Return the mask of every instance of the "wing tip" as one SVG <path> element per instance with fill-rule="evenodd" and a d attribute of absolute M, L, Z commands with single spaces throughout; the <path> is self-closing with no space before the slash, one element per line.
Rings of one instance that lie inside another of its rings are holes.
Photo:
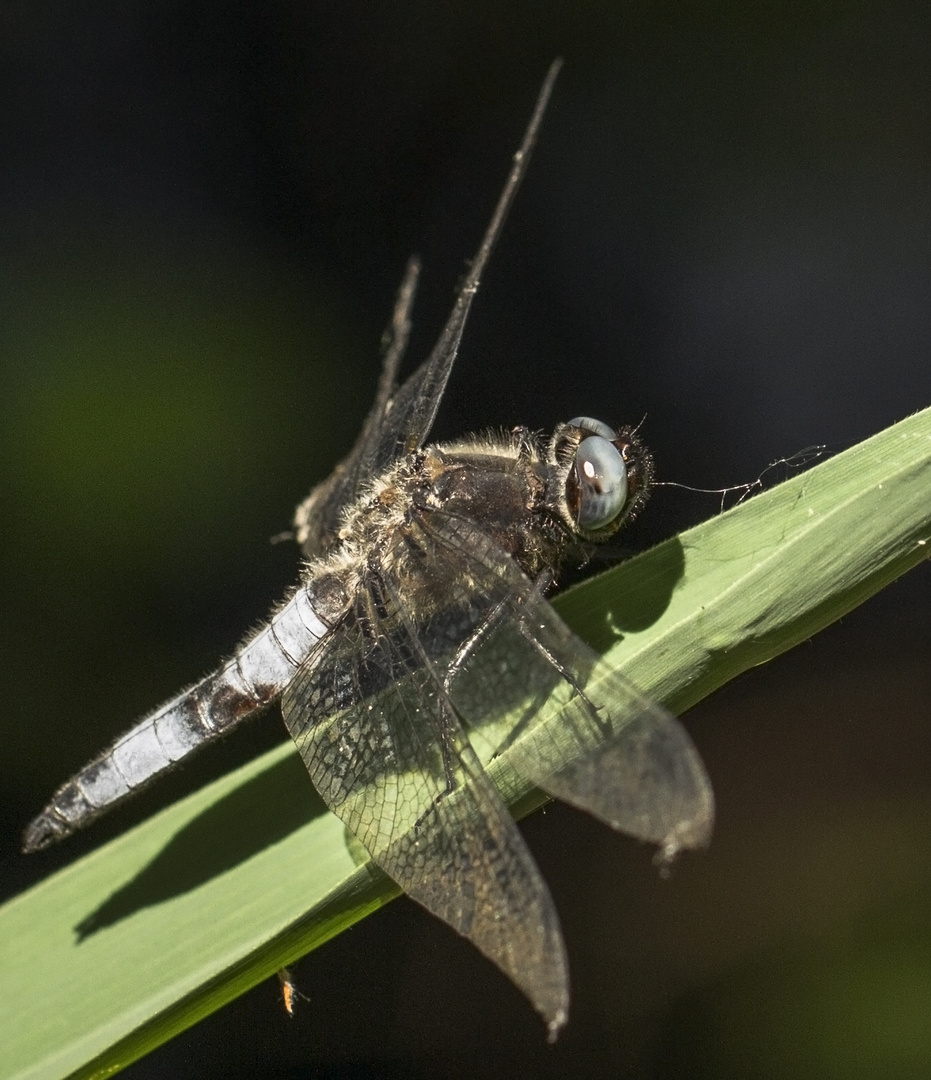
<path fill-rule="evenodd" d="M 561 1032 L 568 1020 L 568 1009 L 566 1005 L 562 1005 L 548 1017 L 543 1017 L 546 1021 L 547 1033 L 547 1042 L 551 1045 L 555 1044 Z"/>
<path fill-rule="evenodd" d="M 708 786 L 702 804 L 695 813 L 677 823 L 659 842 L 659 848 L 654 858 L 654 862 L 664 876 L 668 875 L 670 868 L 684 850 L 702 849 L 709 846 L 712 834 L 714 821 L 714 805 L 710 787 Z"/>

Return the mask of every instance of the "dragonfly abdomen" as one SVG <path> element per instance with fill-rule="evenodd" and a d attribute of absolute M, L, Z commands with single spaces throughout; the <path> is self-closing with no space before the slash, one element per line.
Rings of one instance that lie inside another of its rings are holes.
<path fill-rule="evenodd" d="M 33 852 L 82 828 L 194 750 L 231 729 L 242 720 L 274 700 L 317 644 L 330 630 L 317 614 L 308 587 L 302 585 L 290 600 L 218 670 L 148 715 L 55 792 L 48 806 L 23 832 L 23 851 Z"/>

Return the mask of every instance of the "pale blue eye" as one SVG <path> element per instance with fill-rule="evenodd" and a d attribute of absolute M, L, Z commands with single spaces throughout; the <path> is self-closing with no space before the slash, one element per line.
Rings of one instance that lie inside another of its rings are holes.
<path fill-rule="evenodd" d="M 626 465 L 621 454 L 609 439 L 600 435 L 592 435 L 582 440 L 577 449 L 574 467 L 578 483 L 579 495 L 578 526 L 587 531 L 597 530 L 607 525 L 621 513 L 627 500 L 628 486 Z M 599 422 L 587 420 L 580 422 L 574 419 L 571 424 L 589 429 L 594 423 L 606 429 L 613 439 L 615 433 Z"/>
<path fill-rule="evenodd" d="M 602 421 L 588 417 L 576 417 L 569 421 L 569 425 L 583 429 L 588 433 L 600 436 L 610 442 L 614 440 L 616 436 L 615 431 Z"/>

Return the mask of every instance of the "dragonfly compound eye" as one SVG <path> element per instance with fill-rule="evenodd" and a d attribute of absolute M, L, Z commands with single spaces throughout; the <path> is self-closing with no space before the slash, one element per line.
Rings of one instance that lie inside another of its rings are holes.
<path fill-rule="evenodd" d="M 579 496 L 577 522 L 580 528 L 587 531 L 599 530 L 613 521 L 624 509 L 628 495 L 627 467 L 621 454 L 612 442 L 600 435 L 591 435 L 581 441 L 577 450 L 574 466 Z"/>

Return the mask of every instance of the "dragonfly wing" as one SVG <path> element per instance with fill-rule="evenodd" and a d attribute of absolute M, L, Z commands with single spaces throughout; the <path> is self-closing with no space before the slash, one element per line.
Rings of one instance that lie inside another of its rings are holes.
<path fill-rule="evenodd" d="M 606 663 L 571 631 L 529 579 L 496 543 L 471 522 L 433 514 L 426 526 L 459 570 L 472 585 L 469 605 L 484 604 L 484 622 L 472 614 L 472 623 L 481 629 L 450 670 L 449 693 L 456 709 L 475 729 L 495 731 L 494 739 L 506 748 L 511 762 L 530 780 L 551 795 L 586 810 L 623 832 L 659 844 L 667 858 L 682 848 L 702 846 L 709 840 L 715 810 L 711 785 L 694 744 L 679 721 Z"/>
<path fill-rule="evenodd" d="M 481 278 L 527 168 L 532 150 L 557 76 L 561 67 L 561 60 L 556 60 L 550 67 L 539 93 L 534 110 L 519 147 L 513 157 L 511 169 L 479 247 L 457 292 L 454 306 L 440 335 L 429 356 L 400 388 L 392 400 L 383 429 L 381 445 L 371 461 L 373 472 L 379 472 L 392 462 L 422 447 L 430 431 L 452 367 L 456 357 L 473 299 L 480 285 Z"/>
<path fill-rule="evenodd" d="M 533 113 L 482 241 L 456 294 L 455 304 L 431 353 L 398 389 L 396 376 L 408 341 L 410 311 L 419 270 L 416 260 L 410 260 L 397 299 L 389 333 L 389 341 L 375 402 L 352 451 L 298 508 L 295 521 L 296 535 L 306 557 L 314 558 L 325 552 L 334 540 L 343 508 L 355 500 L 372 477 L 382 473 L 390 464 L 422 447 L 432 426 L 449 377 L 480 280 L 529 163 L 530 155 L 562 61 L 552 63 L 539 93 Z"/>
<path fill-rule="evenodd" d="M 283 717 L 319 793 L 368 851 L 372 859 L 412 897 L 471 941 L 523 990 L 554 1032 L 565 1022 L 568 1000 L 567 964 L 556 912 L 547 888 L 510 815 L 470 745 L 459 718 L 443 688 L 443 666 L 425 655 L 419 637 L 398 605 L 391 581 L 372 577 L 350 616 L 335 632 L 323 662 L 304 666 L 282 695 Z"/>
<path fill-rule="evenodd" d="M 306 558 L 313 559 L 325 553 L 336 539 L 344 508 L 357 498 L 365 482 L 371 475 L 372 462 L 384 451 L 379 450 L 386 441 L 393 445 L 397 437 L 387 435 L 387 418 L 397 386 L 398 371 L 405 352 L 410 331 L 410 315 L 420 269 L 419 262 L 412 258 L 409 262 L 397 297 L 389 330 L 376 397 L 352 450 L 336 467 L 327 479 L 316 486 L 310 494 L 297 508 L 294 521 L 296 538 Z"/>

